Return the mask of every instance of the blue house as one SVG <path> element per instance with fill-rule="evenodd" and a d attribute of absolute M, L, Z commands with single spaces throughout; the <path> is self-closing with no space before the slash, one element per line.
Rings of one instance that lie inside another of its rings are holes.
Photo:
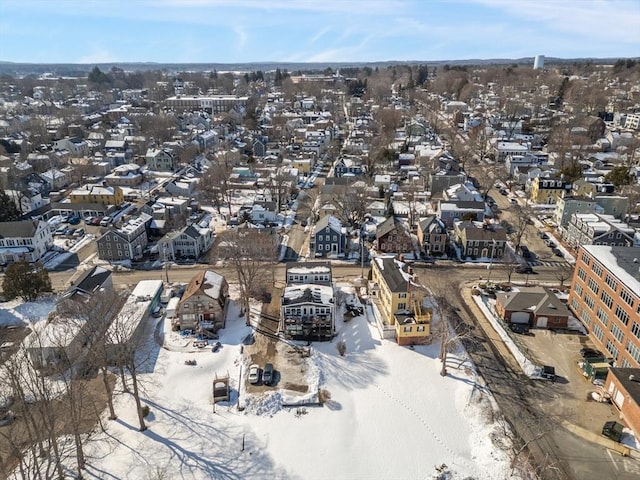
<path fill-rule="evenodd" d="M 357 162 L 353 158 L 345 157 L 340 157 L 336 162 L 334 166 L 334 173 L 335 177 L 352 176 L 356 176 L 363 175 L 366 169 L 363 165 Z"/>
<path fill-rule="evenodd" d="M 314 253 L 316 257 L 323 257 L 331 255 L 344 255 L 346 252 L 347 241 L 346 228 L 343 227 L 341 222 L 335 217 L 331 215 L 326 215 L 317 222 L 314 228 L 310 241 L 310 250 Z"/>

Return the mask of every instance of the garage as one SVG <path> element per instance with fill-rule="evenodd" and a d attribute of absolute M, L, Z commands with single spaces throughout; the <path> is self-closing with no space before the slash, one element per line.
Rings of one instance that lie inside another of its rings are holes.
<path fill-rule="evenodd" d="M 530 322 L 530 313 L 528 312 L 514 312 L 511 314 L 510 323 L 525 324 L 529 324 Z"/>
<path fill-rule="evenodd" d="M 547 328 L 548 317 L 541 316 L 536 318 L 536 327 L 539 328 Z"/>

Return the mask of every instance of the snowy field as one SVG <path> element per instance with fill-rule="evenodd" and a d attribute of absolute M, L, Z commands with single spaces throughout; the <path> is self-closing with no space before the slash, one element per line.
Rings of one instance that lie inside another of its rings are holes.
<path fill-rule="evenodd" d="M 170 322 L 161 319 L 155 336 L 151 333 L 157 320 L 149 318 L 149 342 L 139 353 L 144 362 L 140 373 L 144 402 L 150 409 L 146 431 L 139 433 L 133 398 L 121 392 L 115 398 L 118 420 L 108 421 L 104 413 L 105 432 L 97 430 L 86 443 L 88 465 L 86 478 L 113 479 L 352 479 L 480 479 L 495 480 L 520 477 L 510 477 L 508 442 L 498 424 L 493 401 L 468 363 L 458 370 L 452 365 L 460 360 L 452 354 L 448 377 L 439 376 L 438 345 L 409 348 L 379 339 L 376 328 L 363 315 L 348 322 L 337 320 L 338 338 L 332 343 L 314 343 L 304 371 L 311 393 L 305 396 L 275 388 L 267 393 L 248 395 L 245 388 L 247 366 L 241 342 L 251 331 L 232 302 L 226 328 L 220 332 L 220 350 L 194 348 L 192 341 L 169 330 Z M 2 304 L 6 323 L 46 317 L 54 304 L 49 301 L 31 304 Z M 215 375 L 231 377 L 231 401 L 212 405 L 212 381 Z M 331 398 L 322 406 L 285 407 L 281 404 L 317 399 L 318 389 L 328 390 Z M 348 352 L 341 358 L 336 349 L 336 340 L 345 340 Z M 194 366 L 185 364 L 185 360 L 197 360 Z M 277 384 L 284 385 L 288 379 L 282 378 Z"/>

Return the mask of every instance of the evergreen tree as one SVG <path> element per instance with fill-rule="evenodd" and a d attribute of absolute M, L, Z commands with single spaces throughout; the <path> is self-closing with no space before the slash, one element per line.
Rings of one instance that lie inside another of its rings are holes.
<path fill-rule="evenodd" d="M 15 221 L 19 219 L 20 213 L 15 203 L 12 198 L 7 195 L 4 191 L 0 190 L 0 222 L 4 222 Z"/>
<path fill-rule="evenodd" d="M 41 293 L 52 292 L 51 282 L 47 271 L 41 263 L 31 264 L 24 260 L 12 264 L 6 269 L 3 285 L 4 296 L 9 300 L 20 297 L 25 301 L 34 301 Z"/>

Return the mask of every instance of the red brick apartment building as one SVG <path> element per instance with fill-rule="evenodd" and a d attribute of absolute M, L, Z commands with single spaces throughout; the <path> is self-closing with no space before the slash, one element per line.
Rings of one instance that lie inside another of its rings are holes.
<path fill-rule="evenodd" d="M 615 360 L 615 366 L 625 368 L 640 368 L 640 248 L 615 246 L 586 245 L 579 248 L 569 296 L 569 307 L 587 328 L 591 339 L 596 346 Z"/>

